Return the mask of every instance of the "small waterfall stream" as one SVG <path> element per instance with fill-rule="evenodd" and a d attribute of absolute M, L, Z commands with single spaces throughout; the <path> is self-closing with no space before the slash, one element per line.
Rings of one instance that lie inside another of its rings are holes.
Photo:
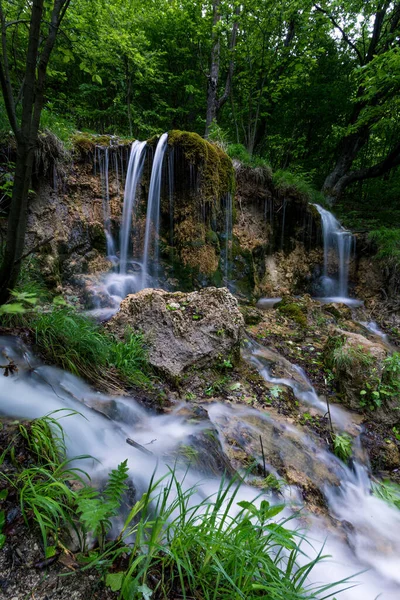
<path fill-rule="evenodd" d="M 140 181 L 143 170 L 146 146 L 146 142 L 135 141 L 132 145 L 130 155 L 125 184 L 124 198 L 122 218 L 120 233 L 120 255 L 119 270 L 122 275 L 126 274 L 130 236 L 132 223 L 132 213 L 135 209 L 136 195 L 138 185 Z"/>
<path fill-rule="evenodd" d="M 148 199 L 147 207 L 145 236 L 143 254 L 141 284 L 142 288 L 147 287 L 148 283 L 150 266 L 149 264 L 151 249 L 153 249 L 154 273 L 153 273 L 155 280 L 154 282 L 157 286 L 158 274 L 159 248 L 160 203 L 161 185 L 163 161 L 165 152 L 167 147 L 168 134 L 164 132 L 159 139 L 154 157 L 151 175 Z"/>
<path fill-rule="evenodd" d="M 300 429 L 269 414 L 241 405 L 229 405 L 217 403 L 202 405 L 211 421 L 195 421 L 182 415 L 178 405 L 170 414 L 156 415 L 139 405 L 134 398 L 119 398 L 97 393 L 75 376 L 53 367 L 41 365 L 20 342 L 10 338 L 0 338 L 0 354 L 15 361 L 19 368 L 18 373 L 0 379 L 0 414 L 11 418 L 32 419 L 64 408 L 79 412 L 62 420 L 69 456 L 89 454 L 101 462 L 86 459 L 83 469 L 90 472 L 94 481 L 100 479 L 110 470 L 127 457 L 131 476 L 138 494 L 145 491 L 154 471 L 160 476 L 167 473 L 169 466 L 176 465 L 176 452 L 180 445 L 192 446 L 210 422 L 216 427 L 223 447 L 230 447 L 233 443 L 248 449 L 250 454 L 260 461 L 259 439 L 261 435 L 270 456 L 278 455 L 293 468 L 302 469 L 323 494 L 330 512 L 337 520 L 335 525 L 324 516 L 310 514 L 304 505 L 301 511 L 301 522 L 292 521 L 292 527 L 308 525 L 307 538 L 311 543 L 302 549 L 310 557 L 315 556 L 324 544 L 323 555 L 331 555 L 312 572 L 312 581 L 328 583 L 356 574 L 353 588 L 336 595 L 339 600 L 374 600 L 379 596 L 383 600 L 397 600 L 400 596 L 400 576 L 398 565 L 400 550 L 400 513 L 369 493 L 371 486 L 366 468 L 356 463 L 353 471 L 330 453 L 322 449 Z M 212 497 L 218 488 L 220 479 L 211 473 L 208 477 L 178 464 L 177 476 L 189 488 L 196 485 L 199 498 Z M 286 486 L 282 492 L 287 503 L 286 517 L 303 506 L 300 495 L 293 486 Z M 144 454 L 124 443 L 127 436 L 142 445 L 150 444 L 151 454 Z M 256 489 L 243 484 L 238 499 L 253 500 L 257 494 Z M 269 493 L 268 497 L 273 503 L 280 500 Z"/>
<path fill-rule="evenodd" d="M 324 296 L 329 297 L 348 298 L 348 293 L 349 266 L 351 258 L 351 254 L 354 244 L 354 238 L 350 231 L 345 230 L 332 213 L 315 203 L 315 205 L 321 217 L 323 238 L 324 256 L 324 270 L 322 283 Z M 334 277 L 331 276 L 332 268 L 331 264 L 332 258 L 332 253 L 337 263 L 336 273 Z"/>

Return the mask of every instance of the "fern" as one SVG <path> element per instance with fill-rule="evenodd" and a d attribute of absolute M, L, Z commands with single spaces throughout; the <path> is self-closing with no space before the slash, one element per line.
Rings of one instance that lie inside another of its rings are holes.
<path fill-rule="evenodd" d="M 77 499 L 77 511 L 80 515 L 80 520 L 86 532 L 90 533 L 95 536 L 98 540 L 100 547 L 103 548 L 105 543 L 107 533 L 111 527 L 111 519 L 118 514 L 122 499 L 123 494 L 127 487 L 125 482 L 128 476 L 128 472 L 127 459 L 118 465 L 117 469 L 113 469 L 110 474 L 108 482 L 101 496 L 96 490 L 89 488 L 84 488 L 80 493 Z"/>
<path fill-rule="evenodd" d="M 128 489 L 128 487 L 125 482 L 128 476 L 129 470 L 127 464 L 127 459 L 118 465 L 117 469 L 112 470 L 109 476 L 108 482 L 104 491 L 104 497 L 109 504 L 114 503 L 118 507 L 120 506 L 123 493 Z"/>

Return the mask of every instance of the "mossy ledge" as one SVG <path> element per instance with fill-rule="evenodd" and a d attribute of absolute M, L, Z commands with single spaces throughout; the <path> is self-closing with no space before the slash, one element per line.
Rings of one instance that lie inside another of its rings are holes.
<path fill-rule="evenodd" d="M 176 130 L 173 130 L 168 133 L 168 146 L 174 148 L 179 147 L 183 153 L 186 160 L 192 165 L 196 165 L 199 171 L 201 178 L 201 186 L 204 198 L 207 200 L 219 199 L 223 196 L 229 193 L 234 193 L 235 187 L 235 176 L 232 162 L 228 155 L 218 146 L 209 142 L 196 133 Z"/>

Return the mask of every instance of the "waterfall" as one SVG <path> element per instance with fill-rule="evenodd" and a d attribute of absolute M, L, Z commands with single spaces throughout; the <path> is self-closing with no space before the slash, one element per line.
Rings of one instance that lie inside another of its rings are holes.
<path fill-rule="evenodd" d="M 153 252 L 154 264 L 158 266 L 159 240 L 158 241 L 160 218 L 160 201 L 161 183 L 163 160 L 165 152 L 167 146 L 168 134 L 164 132 L 159 139 L 154 157 L 152 169 L 148 199 L 146 219 L 146 226 L 143 255 L 142 276 L 142 288 L 147 287 L 148 283 L 149 269 L 149 258 L 152 242 L 153 240 Z M 155 274 L 157 279 L 157 272 Z"/>
<path fill-rule="evenodd" d="M 353 244 L 353 237 L 351 233 L 343 228 L 333 214 L 317 204 L 315 205 L 321 217 L 323 238 L 324 258 L 323 291 L 325 296 L 336 296 L 347 299 L 348 291 L 349 266 Z M 332 278 L 330 275 L 330 257 L 332 253 L 335 253 L 338 265 L 336 277 Z"/>
<path fill-rule="evenodd" d="M 170 226 L 170 245 L 172 249 L 174 242 L 174 150 L 175 149 L 171 148 L 168 154 L 168 182 L 169 204 Z"/>
<path fill-rule="evenodd" d="M 110 197 L 109 188 L 109 148 L 99 148 L 98 149 L 99 166 L 102 186 L 103 206 L 103 215 L 108 257 L 115 257 L 116 253 L 115 245 L 111 229 Z"/>
<path fill-rule="evenodd" d="M 127 266 L 128 251 L 132 220 L 132 215 L 135 205 L 137 187 L 140 180 L 143 169 L 145 154 L 146 142 L 135 141 L 132 145 L 130 155 L 127 172 L 125 185 L 123 210 L 120 234 L 120 273 L 125 275 Z"/>
<path fill-rule="evenodd" d="M 232 240 L 233 232 L 233 201 L 231 192 L 226 194 L 225 201 L 225 262 L 224 269 L 225 281 L 225 285 L 228 286 L 229 281 L 229 277 L 231 254 L 232 254 L 231 249 Z"/>

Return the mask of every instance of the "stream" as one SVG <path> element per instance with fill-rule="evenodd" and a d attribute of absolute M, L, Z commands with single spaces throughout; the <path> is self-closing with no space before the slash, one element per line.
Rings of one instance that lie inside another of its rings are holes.
<path fill-rule="evenodd" d="M 177 448 L 183 444 L 196 447 L 196 442 L 210 422 L 217 430 L 221 446 L 229 456 L 229 446 L 237 444 L 261 462 L 259 443 L 260 435 L 268 457 L 275 456 L 289 467 L 305 474 L 323 494 L 330 516 L 309 512 L 295 486 L 285 485 L 281 492 L 287 504 L 285 514 L 300 511 L 291 525 L 307 531 L 307 540 L 302 549 L 310 557 L 315 556 L 324 544 L 323 554 L 332 556 L 318 564 L 312 573 L 312 583 L 328 583 L 356 575 L 350 584 L 355 586 L 337 595 L 340 600 L 373 600 L 379 596 L 383 600 L 397 600 L 400 596 L 400 573 L 398 567 L 398 557 L 400 553 L 400 513 L 372 495 L 367 461 L 357 462 L 350 468 L 329 452 L 322 449 L 300 429 L 276 416 L 240 405 L 213 403 L 203 405 L 209 420 L 192 421 L 178 405 L 168 414 L 155 414 L 144 408 L 133 398 L 112 397 L 95 391 L 78 378 L 57 368 L 41 364 L 22 343 L 14 338 L 0 338 L 1 357 L 15 360 L 19 371 L 10 377 L 0 377 L 0 415 L 11 418 L 32 419 L 55 411 L 68 410 L 58 414 L 65 431 L 69 457 L 88 453 L 98 460 L 86 459 L 84 467 L 95 481 L 103 479 L 110 470 L 128 457 L 130 473 L 137 494 L 145 492 L 154 471 L 160 476 L 168 473 L 168 467 L 175 465 Z M 206 465 L 201 473 L 177 467 L 177 478 L 182 478 L 186 487 L 196 485 L 198 498 L 202 499 L 218 489 L 220 479 L 211 473 L 205 477 Z M 294 379 L 285 380 L 285 385 L 290 385 L 301 404 L 309 403 L 324 411 L 321 402 L 303 372 L 290 362 Z M 251 362 L 268 381 L 273 381 L 267 366 L 276 357 L 249 341 L 243 351 L 243 358 Z M 238 499 L 252 500 L 259 494 L 254 487 L 242 485 Z M 153 454 L 146 454 L 126 444 L 127 436 L 148 449 Z M 336 410 L 333 416 L 341 427 L 346 427 L 346 415 Z M 270 502 L 281 502 L 283 497 L 269 491 Z M 66 417 L 71 410 L 81 413 Z"/>

